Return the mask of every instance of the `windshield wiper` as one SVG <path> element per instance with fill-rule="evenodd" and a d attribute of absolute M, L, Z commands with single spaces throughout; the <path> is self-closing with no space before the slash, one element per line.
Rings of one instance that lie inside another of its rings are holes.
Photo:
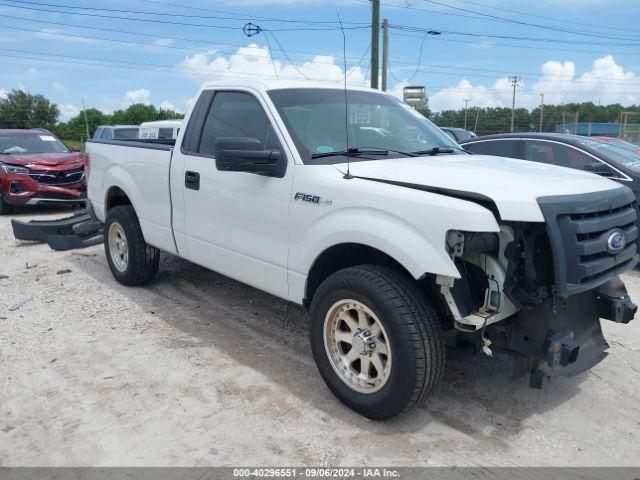
<path fill-rule="evenodd" d="M 397 153 L 399 154 L 413 157 L 418 156 L 415 152 L 411 153 L 407 152 L 390 149 L 383 149 L 375 147 L 362 147 L 360 148 L 350 148 L 346 150 L 312 154 L 310 159 L 326 158 L 324 157 L 338 156 L 355 157 L 363 155 L 381 155 L 385 156 L 391 153 Z"/>
<path fill-rule="evenodd" d="M 439 146 L 437 146 L 427 150 L 416 151 L 412 152 L 415 156 L 422 155 L 430 155 L 432 156 L 440 154 L 449 153 L 454 153 L 455 150 L 451 147 Z"/>

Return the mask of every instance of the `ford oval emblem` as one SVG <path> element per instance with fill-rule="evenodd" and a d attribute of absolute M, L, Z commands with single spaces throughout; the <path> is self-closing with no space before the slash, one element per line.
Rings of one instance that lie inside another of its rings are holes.
<path fill-rule="evenodd" d="M 614 229 L 607 234 L 607 252 L 612 255 L 615 255 L 623 251 L 626 245 L 626 238 L 624 232 L 620 229 Z"/>

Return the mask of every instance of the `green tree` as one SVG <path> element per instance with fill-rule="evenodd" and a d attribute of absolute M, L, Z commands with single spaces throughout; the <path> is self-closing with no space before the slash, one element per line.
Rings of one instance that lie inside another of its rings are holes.
<path fill-rule="evenodd" d="M 158 109 L 154 105 L 138 104 L 133 104 L 127 108 L 114 111 L 111 117 L 113 124 L 125 124 L 138 125 L 143 122 L 162 120 L 183 118 L 183 115 L 170 110 Z"/>
<path fill-rule="evenodd" d="M 33 95 L 23 91 L 14 89 L 4 98 L 0 98 L 0 128 L 52 128 L 56 123 L 60 113 L 57 105 L 51 102 L 42 95 L 38 94 Z"/>
<path fill-rule="evenodd" d="M 55 129 L 56 133 L 62 138 L 69 139 L 77 139 L 86 137 L 85 111 L 81 111 L 78 115 L 70 119 L 68 122 L 59 124 Z M 111 122 L 111 116 L 106 114 L 99 110 L 94 108 L 86 109 L 86 119 L 89 126 L 89 134 L 92 136 L 98 126 L 112 123 Z"/>

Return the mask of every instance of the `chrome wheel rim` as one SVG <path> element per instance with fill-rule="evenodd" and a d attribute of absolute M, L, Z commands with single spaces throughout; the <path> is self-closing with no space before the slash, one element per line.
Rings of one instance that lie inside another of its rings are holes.
<path fill-rule="evenodd" d="M 392 365 L 392 353 L 387 334 L 382 323 L 374 313 L 364 303 L 351 299 L 346 299 L 335 303 L 329 310 L 324 321 L 324 343 L 329 362 L 341 381 L 357 392 L 367 394 L 375 393 L 385 385 L 389 378 Z"/>
<path fill-rule="evenodd" d="M 109 253 L 114 267 L 120 272 L 125 272 L 128 265 L 128 245 L 125 233 L 121 225 L 117 222 L 113 222 L 109 227 L 108 236 Z"/>

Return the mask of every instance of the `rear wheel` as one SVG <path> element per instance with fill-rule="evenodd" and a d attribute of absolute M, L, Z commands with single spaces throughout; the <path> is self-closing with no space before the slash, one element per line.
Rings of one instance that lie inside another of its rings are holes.
<path fill-rule="evenodd" d="M 367 265 L 343 269 L 326 279 L 315 294 L 311 307 L 311 320 L 310 339 L 314 357 L 321 375 L 334 394 L 345 404 L 362 415 L 374 419 L 387 419 L 404 412 L 418 404 L 439 384 L 444 368 L 445 351 L 439 322 L 436 313 L 425 297 L 408 277 L 387 267 Z"/>
<path fill-rule="evenodd" d="M 132 206 L 126 205 L 115 207 L 108 212 L 105 223 L 105 251 L 110 270 L 117 281 L 125 285 L 139 285 L 149 282 L 156 276 L 159 265 L 159 250 L 145 242 L 138 219 Z"/>
<path fill-rule="evenodd" d="M 0 193 L 0 215 L 7 215 L 13 213 L 15 209 L 13 205 L 8 204 L 4 199 L 2 195 Z"/>

